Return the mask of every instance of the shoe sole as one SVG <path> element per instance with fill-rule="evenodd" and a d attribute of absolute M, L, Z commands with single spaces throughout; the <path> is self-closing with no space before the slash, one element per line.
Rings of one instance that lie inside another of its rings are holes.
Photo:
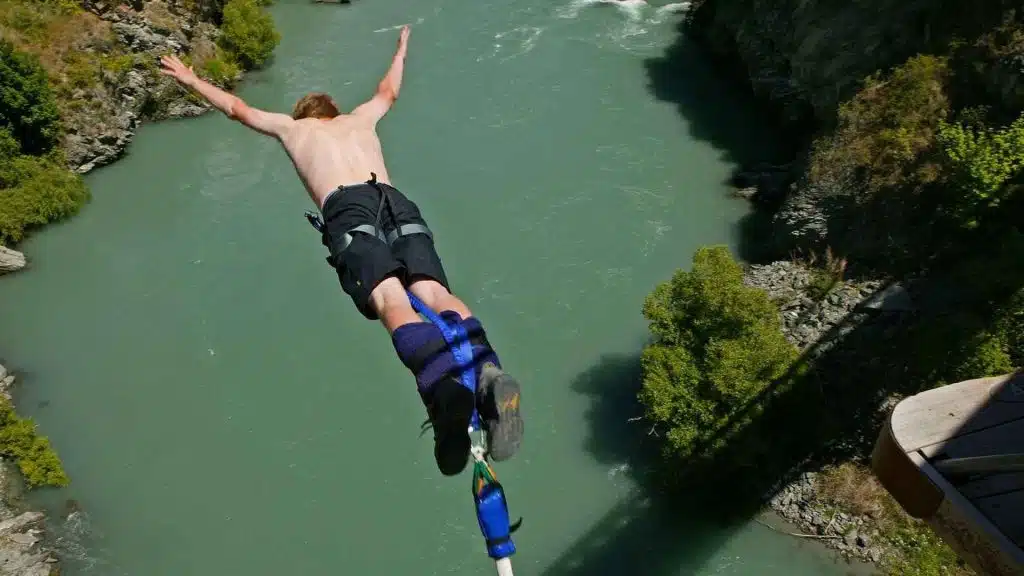
<path fill-rule="evenodd" d="M 453 381 L 442 381 L 437 385 L 447 387 L 439 404 L 434 422 L 435 444 L 435 458 L 439 469 L 444 476 L 453 476 L 462 472 L 468 463 L 471 446 L 471 441 L 468 430 L 475 403 L 474 395 L 460 383 Z"/>
<path fill-rule="evenodd" d="M 483 403 L 482 409 L 487 440 L 488 456 L 495 461 L 503 461 L 512 457 L 519 449 L 524 431 L 524 424 L 520 411 L 521 387 L 515 379 L 492 365 L 489 364 L 483 367 L 480 381 Z"/>

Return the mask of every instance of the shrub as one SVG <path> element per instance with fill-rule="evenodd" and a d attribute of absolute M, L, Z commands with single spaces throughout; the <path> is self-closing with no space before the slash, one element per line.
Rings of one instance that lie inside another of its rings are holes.
<path fill-rule="evenodd" d="M 17 3 L 6 6 L 0 22 L 5 26 L 21 33 L 25 38 L 35 41 L 40 41 L 44 39 L 51 18 L 43 11 L 32 5 Z"/>
<path fill-rule="evenodd" d="M 51 447 L 47 438 L 38 435 L 33 420 L 20 418 L 6 398 L 0 396 L 0 454 L 16 459 L 28 485 L 32 487 L 48 485 L 55 486 L 66 486 L 69 482 L 58 456 Z"/>
<path fill-rule="evenodd" d="M 948 123 L 944 121 L 940 122 L 939 139 L 945 160 L 952 173 L 954 183 L 967 197 L 968 203 L 995 206 L 1001 199 L 1000 193 L 1007 181 L 1024 167 L 1024 114 L 1007 127 L 998 129 L 987 127 L 979 122 Z"/>
<path fill-rule="evenodd" d="M 276 30 L 272 16 L 263 9 L 257 0 L 229 0 L 224 8 L 221 39 L 224 48 L 230 52 L 244 68 L 249 69 L 262 65 L 270 56 L 280 40 L 280 35 Z"/>
<path fill-rule="evenodd" d="M 117 78 L 122 78 L 134 67 L 136 60 L 132 54 L 117 54 L 115 55 L 107 55 L 102 57 L 100 64 L 102 70 L 111 74 Z"/>
<path fill-rule="evenodd" d="M 81 177 L 67 170 L 63 163 L 54 157 L 38 157 L 9 154 L 12 138 L 8 135 L 0 135 L 0 182 L 0 243 L 13 243 L 22 239 L 27 229 L 64 218 L 76 212 L 87 199 L 88 194 Z"/>
<path fill-rule="evenodd" d="M 206 59 L 201 66 L 202 75 L 213 84 L 226 88 L 232 87 L 235 83 L 241 71 L 238 65 L 229 56 L 218 51 L 217 57 Z"/>
<path fill-rule="evenodd" d="M 946 93 L 949 71 L 946 59 L 928 55 L 918 55 L 895 69 L 886 77 L 876 74 L 866 79 L 863 88 L 849 101 L 842 104 L 839 110 L 839 121 L 834 137 L 817 142 L 811 161 L 811 177 L 820 180 L 839 167 L 852 165 L 861 172 L 872 191 L 887 186 L 899 186 L 908 182 L 908 169 L 921 154 L 932 147 L 940 121 L 949 113 L 949 103 Z M 927 170 L 917 176 L 927 175 Z"/>
<path fill-rule="evenodd" d="M 0 40 L 0 128 L 7 128 L 19 143 L 22 152 L 28 154 L 42 154 L 53 148 L 57 143 L 59 135 L 59 113 L 44 70 L 34 56 L 15 50 L 10 42 Z"/>
<path fill-rule="evenodd" d="M 640 396 L 648 417 L 667 437 L 666 454 L 685 458 L 695 456 L 698 445 L 708 438 L 742 407 L 762 393 L 769 384 L 783 375 L 796 357 L 796 350 L 781 334 L 778 308 L 763 291 L 745 286 L 741 267 L 733 260 L 725 246 L 700 248 L 694 255 L 692 271 L 678 271 L 670 281 L 661 284 L 646 298 L 643 309 L 655 341 L 644 350 L 642 357 L 643 385 Z"/>
<path fill-rule="evenodd" d="M 1010 363 L 1016 368 L 1024 368 L 1024 290 L 1020 290 L 1011 300 L 1009 304 L 1002 312 L 998 321 L 998 330 L 1005 340 L 1005 349 L 1010 358 Z"/>

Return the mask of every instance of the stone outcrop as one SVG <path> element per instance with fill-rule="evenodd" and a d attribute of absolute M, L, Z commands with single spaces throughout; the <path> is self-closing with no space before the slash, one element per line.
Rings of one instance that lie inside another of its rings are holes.
<path fill-rule="evenodd" d="M 215 26 L 201 17 L 201 13 L 161 0 L 139 1 L 133 9 L 123 5 L 112 7 L 103 3 L 87 3 L 87 8 L 109 25 L 110 34 L 131 59 L 131 68 L 121 73 L 104 71 L 101 83 L 79 91 L 73 96 L 85 104 L 65 115 L 66 131 L 64 143 L 70 168 L 82 174 L 118 159 L 125 152 L 141 120 L 197 116 L 208 110 L 208 105 L 192 98 L 173 81 L 159 73 L 159 57 L 166 54 L 204 53 L 209 54 L 215 52 L 214 43 L 220 31 Z M 99 52 L 110 51 L 110 47 L 95 41 L 78 48 L 85 51 Z"/>
<path fill-rule="evenodd" d="M 21 576 L 49 576 L 57 573 L 58 560 L 44 542 L 44 514 L 36 511 L 22 511 L 17 502 L 21 490 L 18 476 L 13 462 L 0 458 L 0 575 Z M 15 381 L 15 376 L 0 364 L 0 393 L 10 401 L 10 390 Z"/>
<path fill-rule="evenodd" d="M 785 519 L 798 526 L 807 534 L 817 537 L 816 539 L 848 558 L 854 558 L 865 561 L 879 562 L 886 553 L 886 549 L 874 526 L 873 520 L 869 517 L 850 514 L 828 509 L 820 504 L 817 498 L 816 473 L 807 472 L 775 494 L 769 502 L 772 509 Z"/>
<path fill-rule="evenodd" d="M 22 269 L 26 266 L 26 259 L 23 253 L 5 247 L 0 244 L 0 275 Z"/>

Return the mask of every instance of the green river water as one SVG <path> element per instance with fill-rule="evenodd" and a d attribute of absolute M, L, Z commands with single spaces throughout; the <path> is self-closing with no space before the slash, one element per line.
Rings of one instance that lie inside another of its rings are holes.
<path fill-rule="evenodd" d="M 324 261 L 324 248 L 301 215 L 310 205 L 279 145 L 215 115 L 142 127 L 126 159 L 87 176 L 95 199 L 75 219 L 48 228 L 22 245 L 34 266 L 0 281 L 0 352 L 22 375 L 17 395 L 22 412 L 35 418 L 60 452 L 74 484 L 34 498 L 50 509 L 68 575 L 490 574 L 472 508 L 468 476 L 444 480 L 434 468 L 429 435 L 417 436 L 425 413 L 381 326 L 361 319 Z M 695 520 L 685 507 L 667 510 L 637 483 L 644 430 L 627 420 L 636 415 L 636 361 L 647 331 L 640 310 L 644 296 L 706 243 L 737 243 L 746 203 L 728 196 L 725 180 L 740 156 L 771 144 L 753 112 L 690 50 L 677 51 L 670 78 L 659 61 L 679 36 L 676 17 L 650 9 L 632 16 L 609 6 L 570 5 L 558 0 L 358 0 L 351 7 L 282 0 L 271 8 L 284 38 L 270 66 L 248 77 L 239 93 L 255 106 L 287 111 L 306 90 L 330 90 L 344 107 L 369 96 L 392 55 L 400 23 L 414 24 L 402 98 L 380 128 L 394 183 L 422 206 L 455 289 L 484 321 L 505 365 L 523 381 L 527 436 L 519 457 L 498 467 L 515 515 L 525 516 L 514 564 L 517 575 L 682 574 L 834 575 L 850 572 L 813 544 L 751 524 L 724 527 Z M 74 498 L 85 512 L 61 525 L 62 504 Z"/>

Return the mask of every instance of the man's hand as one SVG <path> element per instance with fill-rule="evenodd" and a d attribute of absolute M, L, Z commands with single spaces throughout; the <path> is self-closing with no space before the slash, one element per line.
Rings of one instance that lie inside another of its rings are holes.
<path fill-rule="evenodd" d="M 173 77 L 179 82 L 186 85 L 191 85 L 197 77 L 191 68 L 184 65 L 178 57 L 173 55 L 166 55 L 161 58 L 162 67 L 161 72 L 166 75 Z"/>
<path fill-rule="evenodd" d="M 403 53 L 406 49 L 410 31 L 409 25 L 404 25 L 401 30 L 398 42 L 398 50 Z"/>

